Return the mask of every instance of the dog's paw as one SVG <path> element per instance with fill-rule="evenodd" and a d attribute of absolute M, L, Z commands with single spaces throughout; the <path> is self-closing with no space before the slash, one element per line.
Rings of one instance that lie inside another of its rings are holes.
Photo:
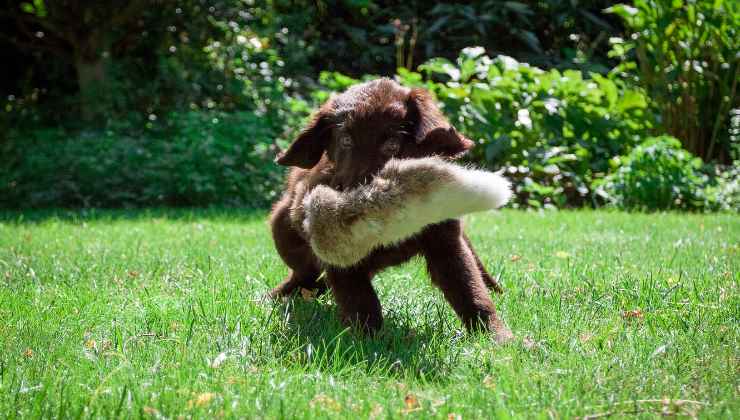
<path fill-rule="evenodd" d="M 510 343 L 515 340 L 515 336 L 511 330 L 506 326 L 504 322 L 499 319 L 495 319 L 491 324 L 495 343 L 500 345 Z"/>

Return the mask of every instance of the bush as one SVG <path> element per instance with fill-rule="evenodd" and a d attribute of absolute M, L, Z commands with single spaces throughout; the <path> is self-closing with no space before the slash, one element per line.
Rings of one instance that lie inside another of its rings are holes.
<path fill-rule="evenodd" d="M 554 207 L 598 205 L 600 198 L 593 194 L 592 183 L 609 172 L 609 160 L 614 156 L 626 153 L 650 132 L 651 120 L 646 98 L 639 90 L 628 88 L 618 81 L 592 73 L 588 79 L 579 71 L 542 70 L 506 56 L 488 57 L 480 47 L 464 48 L 455 63 L 442 58 L 433 59 L 419 66 L 421 73 L 400 69 L 396 77 L 403 85 L 424 87 L 434 93 L 453 124 L 479 145 L 468 156 L 473 162 L 494 168 L 505 167 L 509 177 L 515 180 L 516 207 Z M 329 90 L 342 90 L 360 81 L 335 73 L 323 73 L 319 81 Z M 319 101 L 329 96 L 325 92 L 315 96 Z"/>
<path fill-rule="evenodd" d="M 605 178 L 599 191 L 610 203 L 620 208 L 654 211 L 672 209 L 695 210 L 704 208 L 706 204 L 703 190 L 708 177 L 701 173 L 702 161 L 682 148 L 680 141 L 670 136 L 650 137 L 625 156 L 615 157 L 612 161 L 614 172 Z"/>
<path fill-rule="evenodd" d="M 513 179 L 516 194 L 515 207 L 555 207 L 592 205 L 599 206 L 608 202 L 623 208 L 648 209 L 737 210 L 739 206 L 738 165 L 705 167 L 673 137 L 648 138 L 655 123 L 646 95 L 640 90 L 629 86 L 615 73 L 608 78 L 597 74 L 586 75 L 578 71 L 545 71 L 505 56 L 489 58 L 481 47 L 465 48 L 455 62 L 438 57 L 419 66 L 421 73 L 400 69 L 396 79 L 405 85 L 425 87 L 435 94 L 447 116 L 463 132 L 479 144 L 468 157 L 473 162 L 494 168 L 505 167 L 508 177 Z M 340 91 L 361 81 L 338 73 L 321 73 L 320 82 L 325 89 L 314 94 L 314 101 L 319 102 L 327 99 L 330 91 Z M 635 172 L 649 171 L 652 165 L 663 165 L 652 184 L 646 184 L 637 177 L 626 179 L 631 169 L 618 165 L 634 161 Z M 375 77 L 366 75 L 362 81 Z"/>
<path fill-rule="evenodd" d="M 510 177 L 516 180 L 517 205 L 526 207 L 575 206 L 597 204 L 598 198 L 593 195 L 591 184 L 608 173 L 610 158 L 627 152 L 647 134 L 651 126 L 651 115 L 648 111 L 646 98 L 640 91 L 626 87 L 617 80 L 612 80 L 596 74 L 585 75 L 578 71 L 542 70 L 503 56 L 492 59 L 485 55 L 482 48 L 465 48 L 455 63 L 442 59 L 434 59 L 420 66 L 427 76 L 402 70 L 399 77 L 403 83 L 426 86 L 442 102 L 445 112 L 461 131 L 479 144 L 470 155 L 474 161 L 492 167 L 506 167 Z"/>
<path fill-rule="evenodd" d="M 46 129 L 27 132 L 13 132 L 1 147 L 4 158 L 0 164 L 0 207 L 11 208 L 62 206 L 108 207 L 158 205 L 188 206 L 223 205 L 266 207 L 275 197 L 280 185 L 283 171 L 273 163 L 273 140 L 277 133 L 261 119 L 251 113 L 191 112 L 169 115 L 162 123 L 152 124 L 137 135 L 124 134 L 120 131 L 100 131 L 71 134 L 62 129 Z"/>
<path fill-rule="evenodd" d="M 732 156 L 730 114 L 733 108 L 740 108 L 737 84 L 740 73 L 740 57 L 736 54 L 740 48 L 740 2 L 729 0 L 698 1 L 680 0 L 635 0 L 632 5 L 619 4 L 606 9 L 622 18 L 630 34 L 626 39 L 612 38 L 613 48 L 611 55 L 622 59 L 624 63 L 615 70 L 630 77 L 647 91 L 652 103 L 660 115 L 660 130 L 680 139 L 686 149 L 707 161 L 713 160 L 728 163 L 739 156 Z"/>
<path fill-rule="evenodd" d="M 731 166 L 714 165 L 709 167 L 709 182 L 703 192 L 707 210 L 718 211 L 731 211 L 738 212 L 740 209 L 740 161 L 735 161 Z"/>

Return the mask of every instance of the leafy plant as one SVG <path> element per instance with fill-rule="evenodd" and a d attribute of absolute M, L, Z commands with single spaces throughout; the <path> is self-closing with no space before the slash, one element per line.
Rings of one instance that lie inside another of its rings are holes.
<path fill-rule="evenodd" d="M 737 84 L 740 76 L 740 2 L 728 0 L 635 0 L 634 5 L 618 4 L 606 10 L 621 17 L 631 34 L 625 39 L 613 38 L 612 55 L 622 59 L 624 63 L 615 70 L 620 73 L 633 76 L 636 83 L 645 88 L 661 117 L 660 129 L 680 139 L 685 148 L 707 161 L 714 160 L 729 162 L 734 158 L 731 154 L 730 109 L 740 108 Z"/>
<path fill-rule="evenodd" d="M 488 166 L 505 167 L 511 177 L 516 179 L 517 205 L 534 207 L 577 206 L 598 201 L 591 188 L 593 180 L 603 177 L 609 169 L 609 158 L 629 151 L 652 127 L 645 96 L 638 90 L 626 87 L 621 82 L 595 74 L 586 75 L 576 70 L 559 71 L 554 69 L 547 71 L 517 61 L 508 56 L 488 57 L 480 47 L 465 48 L 454 63 L 442 58 L 430 60 L 419 67 L 424 74 L 402 71 L 398 77 L 404 84 L 424 86 L 433 92 L 442 103 L 445 111 L 456 126 L 479 145 L 472 150 L 471 158 Z"/>
<path fill-rule="evenodd" d="M 740 211 L 740 161 L 736 161 L 731 165 L 727 166 L 717 165 L 713 165 L 708 168 L 709 177 L 709 181 L 703 190 L 703 195 L 705 199 L 705 206 L 707 210 L 720 211 L 732 211 L 736 212 Z"/>
<path fill-rule="evenodd" d="M 435 18 L 428 26 L 428 34 L 422 34 L 440 44 L 458 47 L 468 45 L 482 45 L 491 50 L 511 55 L 526 62 L 550 68 L 575 68 L 605 73 L 609 70 L 607 55 L 609 34 L 618 33 L 619 24 L 601 11 L 612 2 L 604 0 L 578 1 L 549 0 L 534 2 L 487 0 L 465 4 L 440 2 L 429 13 Z M 438 50 L 434 56 L 448 56 L 446 52 Z"/>
<path fill-rule="evenodd" d="M 134 136 L 128 128 L 125 132 L 103 131 L 72 133 L 60 128 L 10 133 L 8 140 L 1 146 L 4 158 L 0 165 L 0 207 L 17 208 L 58 206 L 71 207 L 106 207 L 159 205 L 184 206 L 230 205 L 235 206 L 264 207 L 274 200 L 282 180 L 282 170 L 271 161 L 275 153 L 273 143 L 275 132 L 263 119 L 250 113 L 228 113 L 215 111 L 171 114 Z"/>
<path fill-rule="evenodd" d="M 615 206 L 624 209 L 634 209 L 651 211 L 673 209 L 696 210 L 704 207 L 703 187 L 707 177 L 701 173 L 702 161 L 682 148 L 680 141 L 670 136 L 650 137 L 632 150 L 628 155 L 616 157 L 611 160 L 615 170 L 603 180 L 599 193 Z"/>

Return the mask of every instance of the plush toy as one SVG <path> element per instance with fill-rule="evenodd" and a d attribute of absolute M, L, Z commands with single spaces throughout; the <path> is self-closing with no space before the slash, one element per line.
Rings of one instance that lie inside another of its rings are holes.
<path fill-rule="evenodd" d="M 422 231 L 426 226 L 474 212 L 496 209 L 506 204 L 511 195 L 510 183 L 497 173 L 468 168 L 437 157 L 414 159 L 391 159 L 371 182 L 351 190 L 340 192 L 325 185 L 318 185 L 303 198 L 303 229 L 315 254 L 323 261 L 333 266 L 346 267 L 354 265 L 377 248 L 397 243 Z"/>

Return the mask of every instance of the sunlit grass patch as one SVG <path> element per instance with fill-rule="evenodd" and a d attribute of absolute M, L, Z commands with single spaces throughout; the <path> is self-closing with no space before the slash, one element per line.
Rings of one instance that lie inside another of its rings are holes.
<path fill-rule="evenodd" d="M 405 415 L 436 418 L 514 416 L 652 415 L 670 413 L 714 418 L 738 413 L 738 354 L 740 218 L 730 215 L 631 214 L 602 212 L 531 213 L 508 211 L 467 218 L 466 226 L 487 267 L 504 285 L 506 293 L 494 296 L 497 307 L 518 338 L 517 343 L 497 348 L 486 335 L 468 336 L 426 276 L 422 260 L 383 272 L 375 279 L 387 320 L 378 337 L 364 338 L 338 324 L 332 298 L 298 299 L 279 304 L 267 303 L 262 296 L 287 273 L 272 246 L 263 212 L 181 211 L 4 214 L 0 219 L 0 413 L 13 417 L 143 416 L 394 417 Z"/>

